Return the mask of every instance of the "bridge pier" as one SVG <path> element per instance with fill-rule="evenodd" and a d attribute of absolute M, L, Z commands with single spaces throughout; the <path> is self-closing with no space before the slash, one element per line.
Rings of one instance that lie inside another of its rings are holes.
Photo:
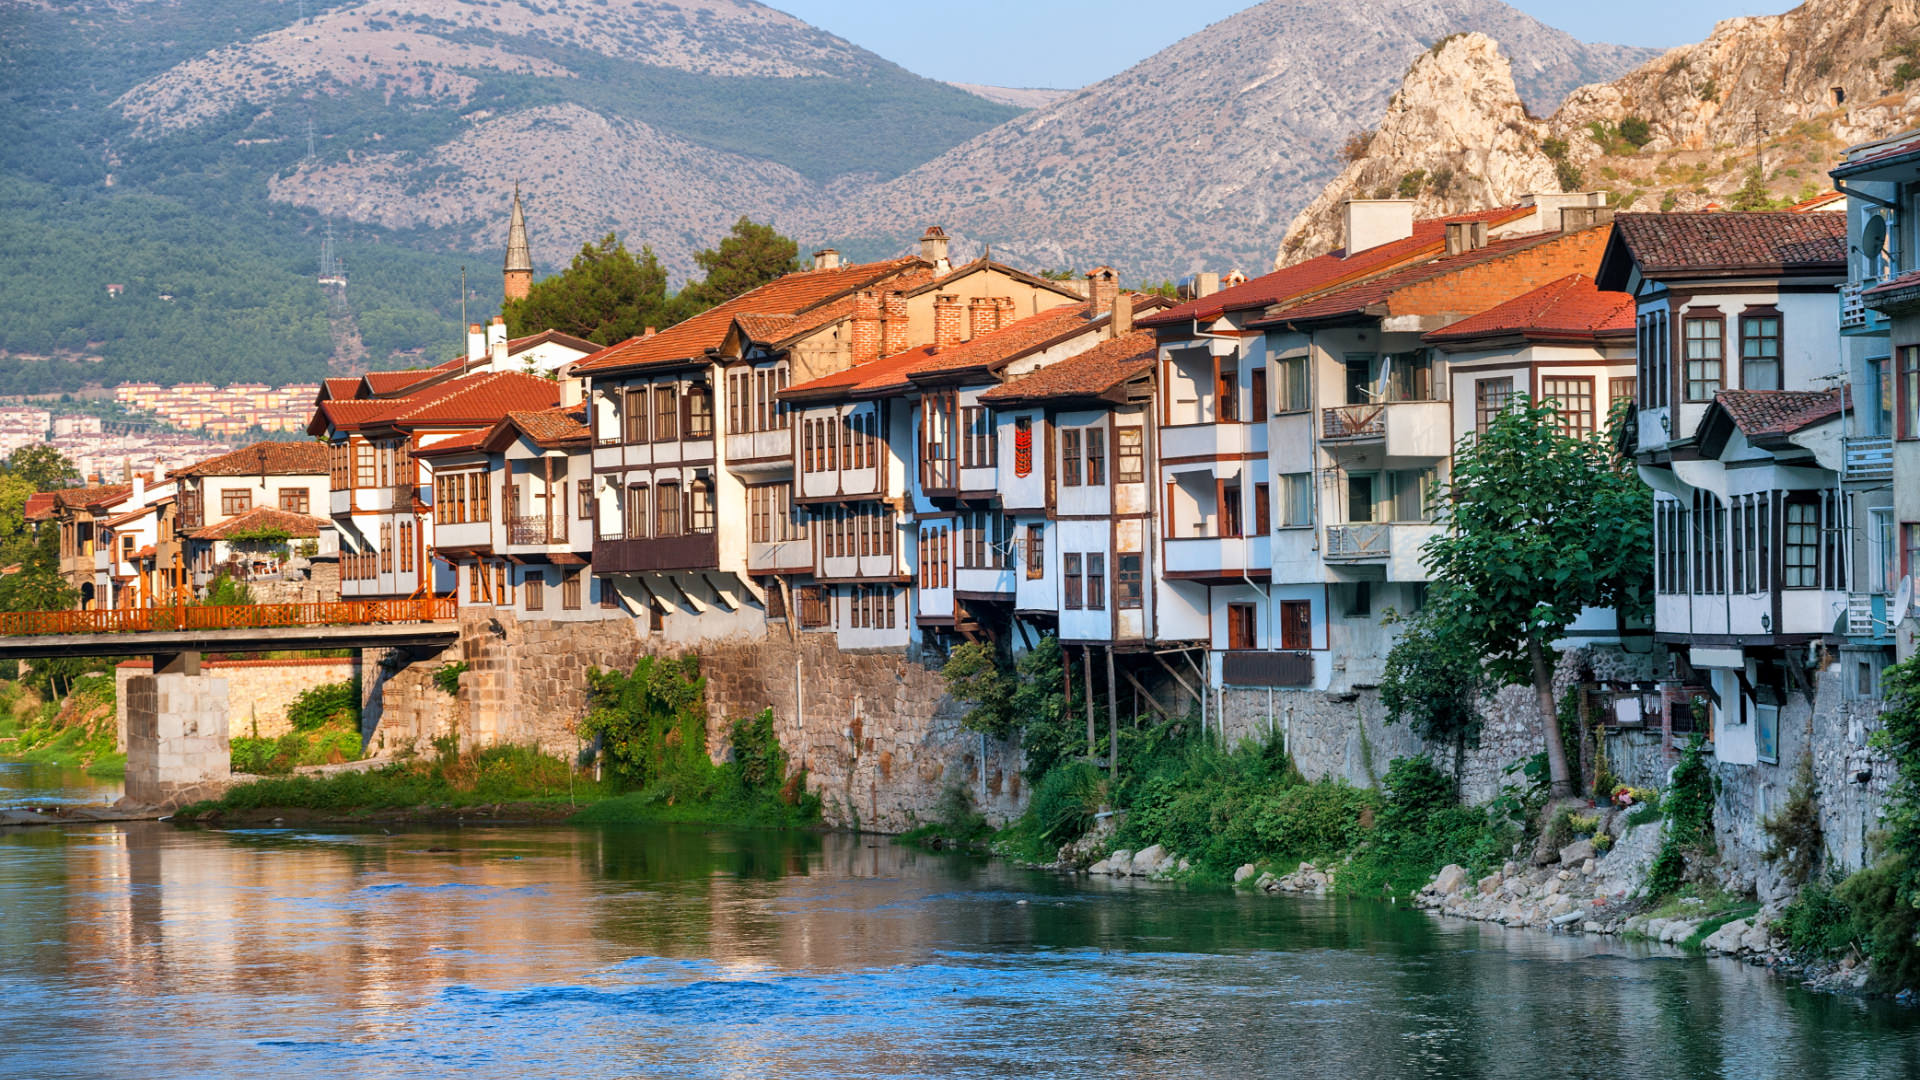
<path fill-rule="evenodd" d="M 168 809 L 218 795 L 230 783 L 231 765 L 228 731 L 228 680 L 199 674 L 199 652 L 155 655 L 154 673 L 133 675 L 127 682 L 127 744 L 126 797 L 131 802 Z"/>

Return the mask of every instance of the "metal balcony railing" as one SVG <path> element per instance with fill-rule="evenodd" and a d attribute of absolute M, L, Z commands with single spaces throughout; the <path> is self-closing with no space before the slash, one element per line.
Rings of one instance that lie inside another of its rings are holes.
<path fill-rule="evenodd" d="M 541 545 L 566 542 L 568 536 L 565 519 L 550 521 L 545 516 L 517 515 L 508 519 L 508 543 L 516 545 Z"/>
<path fill-rule="evenodd" d="M 1385 404 L 1363 404 L 1331 407 L 1323 409 L 1322 439 L 1332 441 L 1383 437 L 1385 432 L 1386 418 Z"/>
<path fill-rule="evenodd" d="M 1389 525 L 1382 523 L 1327 525 L 1324 558 L 1331 560 L 1384 558 L 1391 554 L 1391 531 Z"/>
<path fill-rule="evenodd" d="M 1840 317 L 1840 325 L 1842 329 L 1864 328 L 1868 320 L 1868 313 L 1863 301 L 1863 291 L 1876 282 L 1870 281 L 1844 283 L 1839 289 Z"/>
<path fill-rule="evenodd" d="M 1846 436 L 1843 440 L 1845 479 L 1851 481 L 1889 480 L 1892 476 L 1893 443 L 1890 435 Z"/>

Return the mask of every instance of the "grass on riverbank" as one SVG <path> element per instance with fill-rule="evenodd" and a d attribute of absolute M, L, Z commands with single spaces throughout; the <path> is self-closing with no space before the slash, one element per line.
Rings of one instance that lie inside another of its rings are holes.
<path fill-rule="evenodd" d="M 343 763 L 364 758 L 360 726 L 360 686 L 356 679 L 310 687 L 297 696 L 285 711 L 290 730 L 278 736 L 261 737 L 256 730 L 250 735 L 233 737 L 229 746 L 233 772 L 260 775 L 287 775 L 300 766 Z"/>
<path fill-rule="evenodd" d="M 217 817 L 273 809 L 298 809 L 343 816 L 409 808 L 449 808 L 506 803 L 583 804 L 609 796 L 611 786 L 571 770 L 566 761 L 525 747 L 501 746 L 460 751 L 450 739 L 439 744 L 436 754 L 406 759 L 376 769 L 332 775 L 271 777 L 234 786 L 220 798 L 183 807 L 176 816 L 186 821 L 208 813 Z"/>
<path fill-rule="evenodd" d="M 1247 863 L 1284 874 L 1306 860 L 1322 867 L 1338 863 L 1334 889 L 1340 893 L 1386 899 L 1414 894 L 1444 865 L 1456 862 L 1478 873 L 1501 863 L 1520 837 L 1528 796 L 1518 790 L 1485 807 L 1459 806 L 1453 782 L 1424 758 L 1397 759 L 1389 766 L 1380 790 L 1357 788 L 1339 781 L 1304 781 L 1278 741 L 1246 742 L 1228 750 L 1203 737 L 1168 728 L 1155 739 L 1143 739 L 1123 769 L 1118 793 L 1084 762 L 1058 765 L 1037 783 L 1029 813 L 998 834 L 995 850 L 1034 861 L 1052 861 L 1060 846 L 1083 835 L 1099 805 L 1108 801 L 1127 811 L 1110 847 L 1139 850 L 1155 843 L 1190 861 L 1196 874 L 1218 879 Z"/>
<path fill-rule="evenodd" d="M 109 674 L 78 679 L 66 697 L 56 702 L 45 700 L 19 682 L 0 682 L 0 757 L 84 770 L 91 775 L 110 778 L 124 776 L 126 755 L 117 749 L 115 682 Z"/>

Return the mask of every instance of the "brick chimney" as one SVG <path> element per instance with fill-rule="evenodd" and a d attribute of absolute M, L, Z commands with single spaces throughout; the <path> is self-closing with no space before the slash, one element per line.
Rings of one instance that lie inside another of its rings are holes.
<path fill-rule="evenodd" d="M 882 298 L 882 309 L 883 313 L 881 355 L 893 355 L 911 348 L 911 336 L 907 301 L 904 293 L 896 290 L 887 292 Z"/>
<path fill-rule="evenodd" d="M 994 297 L 998 311 L 997 327 L 1003 328 L 1012 324 L 1017 319 L 1015 302 L 1011 296 Z"/>
<path fill-rule="evenodd" d="M 937 294 L 934 300 L 934 345 L 943 349 L 961 342 L 962 321 L 959 297 L 953 294 Z"/>
<path fill-rule="evenodd" d="M 933 265 L 936 273 L 943 275 L 952 270 L 949 258 L 949 237 L 939 225 L 932 225 L 927 228 L 921 239 L 921 257 Z"/>
<path fill-rule="evenodd" d="M 1123 337 L 1133 330 L 1133 295 L 1129 292 L 1119 292 L 1113 302 L 1109 336 L 1115 338 Z"/>
<path fill-rule="evenodd" d="M 875 359 L 881 354 L 881 302 L 878 294 L 872 290 L 862 290 L 855 295 L 853 313 L 850 325 L 850 350 L 852 363 L 858 364 Z"/>
<path fill-rule="evenodd" d="M 469 324 L 467 335 L 467 360 L 471 362 L 483 361 L 487 357 L 488 349 L 486 333 L 483 324 L 475 322 Z"/>
<path fill-rule="evenodd" d="M 995 299 L 988 297 L 975 297 L 968 302 L 968 340 L 978 338 L 997 330 L 999 323 L 999 309 Z"/>
<path fill-rule="evenodd" d="M 1111 311 L 1118 292 L 1117 276 L 1112 268 L 1102 265 L 1087 272 L 1087 295 L 1089 299 L 1091 315 L 1097 318 Z"/>
<path fill-rule="evenodd" d="M 841 257 L 839 251 L 829 248 L 814 252 L 813 257 L 813 269 L 818 270 L 835 270 L 841 267 Z"/>

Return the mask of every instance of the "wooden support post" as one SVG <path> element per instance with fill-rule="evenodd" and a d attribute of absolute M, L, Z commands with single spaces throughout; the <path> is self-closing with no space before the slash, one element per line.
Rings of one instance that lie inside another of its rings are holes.
<path fill-rule="evenodd" d="M 1122 670 L 1121 674 L 1135 689 L 1138 697 L 1164 719 L 1170 721 L 1176 718 L 1166 708 L 1162 706 L 1132 673 Z"/>
<path fill-rule="evenodd" d="M 1108 765 L 1110 777 L 1117 777 L 1118 690 L 1115 673 L 1116 668 L 1113 649 L 1110 644 L 1105 647 L 1106 656 L 1108 703 L 1109 758 Z"/>
<path fill-rule="evenodd" d="M 1087 757 L 1094 761 L 1096 753 L 1096 736 L 1093 694 L 1094 687 L 1092 665 L 1091 646 L 1083 646 L 1082 651 L 1087 747 Z"/>
<path fill-rule="evenodd" d="M 1197 703 L 1200 701 L 1200 695 L 1177 670 L 1167 663 L 1159 653 L 1153 653 L 1153 658 L 1182 689 L 1189 696 Z"/>

